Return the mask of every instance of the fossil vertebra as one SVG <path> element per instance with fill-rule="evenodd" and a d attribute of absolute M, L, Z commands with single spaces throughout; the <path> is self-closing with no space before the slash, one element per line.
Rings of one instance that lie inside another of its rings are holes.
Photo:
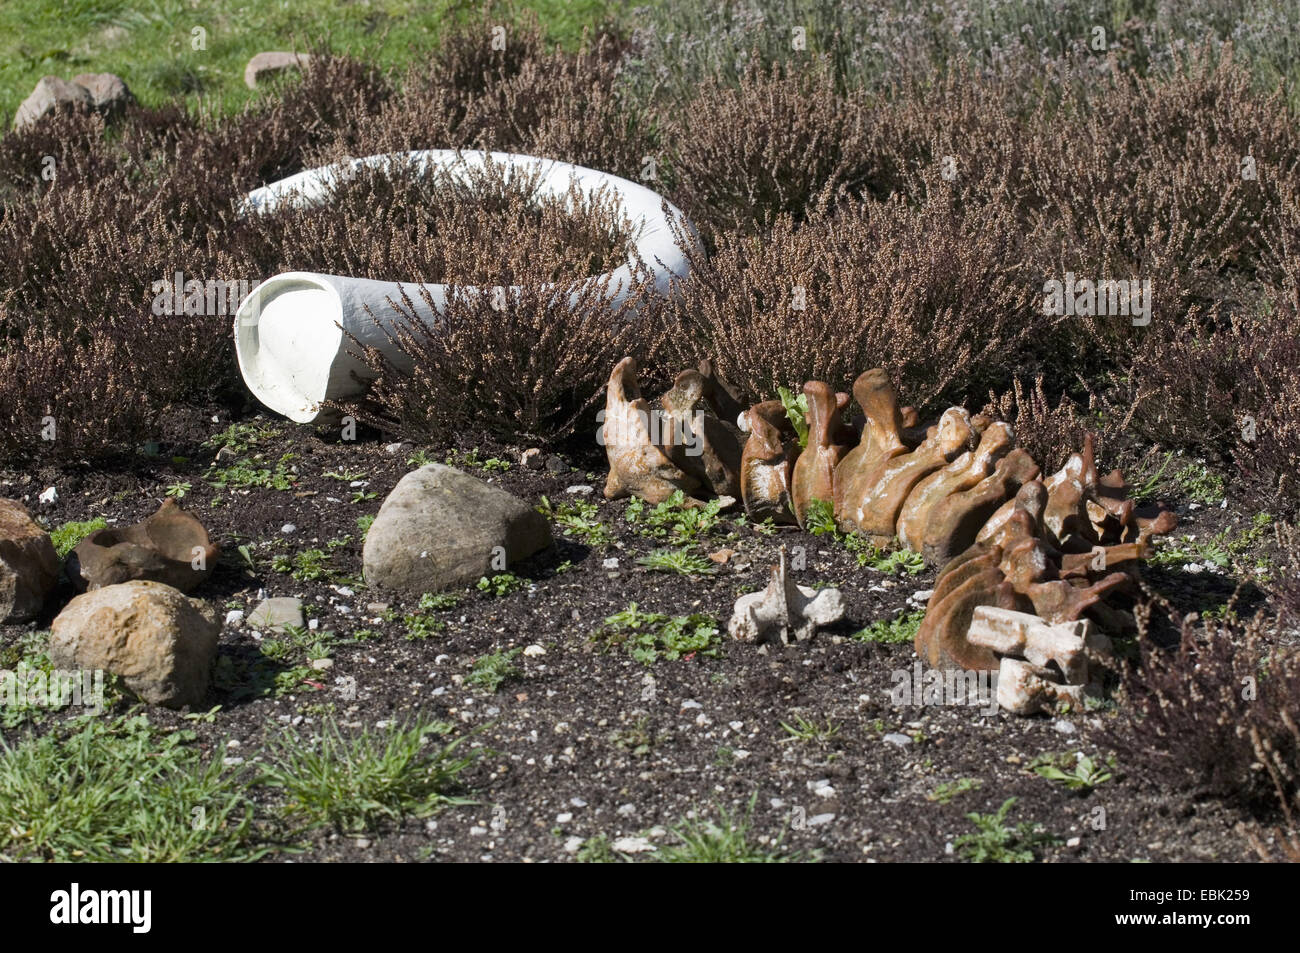
<path fill-rule="evenodd" d="M 810 638 L 818 628 L 833 624 L 842 617 L 844 609 L 840 592 L 832 588 L 818 590 L 797 585 L 787 573 L 785 548 L 781 547 L 778 565 L 773 566 L 768 586 L 761 592 L 742 595 L 736 602 L 728 632 L 738 640 L 757 643 L 790 644 Z"/>

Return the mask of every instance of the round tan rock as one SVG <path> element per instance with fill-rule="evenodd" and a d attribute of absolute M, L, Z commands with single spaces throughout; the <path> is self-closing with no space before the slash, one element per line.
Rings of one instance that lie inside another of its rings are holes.
<path fill-rule="evenodd" d="M 87 592 L 73 599 L 52 624 L 50 658 L 56 668 L 102 670 L 122 677 L 127 687 L 147 703 L 173 708 L 197 704 L 204 698 L 215 658 L 220 625 L 213 609 L 160 582 L 136 580 Z"/>

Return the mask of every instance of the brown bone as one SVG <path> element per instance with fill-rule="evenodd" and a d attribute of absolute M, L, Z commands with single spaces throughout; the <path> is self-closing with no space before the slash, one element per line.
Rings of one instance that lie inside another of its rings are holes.
<path fill-rule="evenodd" d="M 995 566 L 968 577 L 938 602 L 932 599 L 915 640 L 915 651 L 933 666 L 942 669 L 993 670 L 998 669 L 998 660 L 990 649 L 970 644 L 966 637 L 975 609 L 981 606 L 993 606 L 1004 609 L 1021 610 L 1026 604 Z M 995 557 L 996 549 L 988 554 Z"/>
<path fill-rule="evenodd" d="M 908 496 L 900 513 L 897 525 L 897 535 L 901 544 L 912 551 L 921 552 L 924 540 L 924 532 L 932 510 L 940 501 L 956 493 L 970 489 L 992 473 L 998 459 L 1012 448 L 1015 436 L 1008 423 L 991 423 L 985 418 L 979 445 L 974 451 L 967 451 L 946 467 L 920 481 Z M 973 429 L 977 418 L 972 418 Z"/>
<path fill-rule="evenodd" d="M 616 365 L 609 379 L 603 434 L 610 469 L 604 492 L 607 499 L 614 499 L 634 495 L 654 504 L 661 503 L 679 489 L 690 494 L 701 486 L 701 480 L 681 470 L 651 439 L 649 423 L 654 412 L 641 394 L 637 378 L 637 363 L 633 357 L 626 357 Z"/>
<path fill-rule="evenodd" d="M 78 590 L 95 589 L 134 580 L 158 581 L 188 594 L 214 571 L 220 552 L 219 547 L 211 542 L 205 529 L 194 516 L 180 508 L 174 499 L 167 499 L 155 513 L 139 523 L 122 528 L 101 529 L 84 538 L 67 558 L 66 574 Z"/>
<path fill-rule="evenodd" d="M 760 522 L 769 518 L 779 525 L 795 523 L 790 494 L 792 467 L 797 452 L 793 428 L 780 401 L 770 401 L 754 405 L 747 414 L 750 433 L 743 450 L 741 469 L 741 495 L 749 518 Z"/>
<path fill-rule="evenodd" d="M 665 453 L 678 468 L 710 487 L 715 496 L 739 497 L 739 474 L 742 453 L 740 445 L 734 434 L 707 407 L 706 398 L 710 384 L 699 371 L 687 370 L 678 374 L 672 388 L 662 396 L 664 414 L 662 440 Z"/>
<path fill-rule="evenodd" d="M 1017 447 L 999 461 L 991 475 L 970 490 L 953 494 L 935 505 L 931 510 L 925 529 L 921 551 L 927 561 L 940 567 L 976 542 L 978 534 L 990 516 L 1015 495 L 1022 485 L 1035 479 L 1040 469 L 1027 452 Z"/>
<path fill-rule="evenodd" d="M 832 435 L 847 402 L 847 395 L 837 394 L 826 382 L 810 381 L 804 385 L 803 391 L 808 401 L 808 443 L 795 462 L 792 474 L 792 499 L 795 514 L 800 526 L 804 526 L 808 510 L 814 499 L 832 503 L 834 497 L 834 484 L 836 467 L 847 451 L 848 447 L 832 443 Z"/>
<path fill-rule="evenodd" d="M 955 407 L 945 412 L 936 430 L 913 453 L 896 456 L 886 464 L 874 486 L 870 488 L 850 516 L 859 531 L 872 538 L 888 540 L 894 536 L 900 511 L 908 495 L 920 480 L 949 463 L 969 444 L 973 437 L 968 411 Z"/>
<path fill-rule="evenodd" d="M 721 420 L 730 424 L 735 424 L 739 415 L 745 409 L 732 391 L 718 375 L 710 359 L 699 361 L 698 370 L 706 383 L 704 395 L 715 415 Z"/>
<path fill-rule="evenodd" d="M 861 374 L 853 384 L 853 393 L 865 416 L 866 422 L 859 444 L 845 455 L 836 471 L 834 504 L 837 521 L 846 529 L 855 528 L 849 512 L 855 510 L 868 489 L 874 485 L 884 466 L 892 458 L 908 452 L 901 435 L 904 422 L 893 386 L 885 370 L 877 368 Z"/>

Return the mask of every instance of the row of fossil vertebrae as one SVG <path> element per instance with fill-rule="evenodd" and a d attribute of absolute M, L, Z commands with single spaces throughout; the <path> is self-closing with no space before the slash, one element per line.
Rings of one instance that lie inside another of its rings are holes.
<path fill-rule="evenodd" d="M 1039 464 L 1018 447 L 1011 425 L 953 406 L 932 427 L 918 427 L 915 412 L 902 406 L 884 369 L 869 370 L 855 381 L 852 392 L 864 415 L 859 427 L 843 420 L 850 397 L 817 380 L 805 384 L 807 439 L 803 447 L 781 401 L 760 402 L 739 416 L 740 427 L 749 431 L 744 446 L 724 422 L 740 409 L 706 363 L 679 374 L 656 412 L 639 393 L 634 359 L 620 361 L 610 378 L 603 435 L 611 468 L 605 496 L 635 495 L 657 503 L 680 489 L 690 497 L 739 495 L 750 518 L 803 526 L 818 501 L 831 507 L 838 527 L 882 544 L 894 539 L 942 568 L 917 643 L 918 651 L 935 665 L 996 668 L 987 652 L 966 651 L 965 631 L 976 606 L 991 605 L 1032 612 L 1053 623 L 1080 618 L 1084 612 L 1109 630 L 1128 628 L 1130 618 L 1101 601 L 1103 595 L 1133 594 L 1133 566 L 1149 552 L 1149 537 L 1173 529 L 1172 513 L 1139 514 L 1118 470 L 1102 478 L 1094 465 L 1091 437 L 1060 471 L 1041 480 Z"/>

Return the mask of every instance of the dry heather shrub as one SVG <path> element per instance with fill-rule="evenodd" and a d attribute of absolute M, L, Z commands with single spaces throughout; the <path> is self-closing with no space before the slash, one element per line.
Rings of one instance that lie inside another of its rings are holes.
<path fill-rule="evenodd" d="M 232 168 L 239 176 L 241 185 L 249 188 L 290 175 L 307 167 L 305 157 L 328 141 L 347 147 L 357 141 L 349 132 L 354 128 L 357 116 L 373 113 L 393 95 L 389 83 L 375 67 L 347 58 L 320 51 L 314 52 L 311 65 L 299 80 L 288 84 L 270 101 L 252 103 L 241 117 L 213 124 L 215 135 L 195 145 L 206 147 L 189 159 L 193 162 L 203 161 L 221 168 Z"/>
<path fill-rule="evenodd" d="M 401 92 L 372 114 L 358 114 L 353 125 L 339 131 L 338 139 L 313 155 L 315 165 L 336 161 L 346 155 L 378 154 L 437 148 L 472 148 L 525 153 L 563 160 L 627 176 L 637 176 L 651 147 L 651 121 L 646 107 L 623 96 L 617 86 L 624 43 L 604 28 L 592 32 L 579 52 L 545 51 L 535 20 L 512 27 L 505 51 L 491 50 L 493 19 L 481 19 L 453 31 L 429 63 L 409 68 Z"/>
<path fill-rule="evenodd" d="M 589 199 L 575 189 L 565 196 L 538 196 L 536 174 L 517 173 L 490 162 L 483 169 L 459 176 L 403 163 L 392 163 L 387 170 L 364 170 L 337 183 L 323 202 L 307 209 L 286 209 L 241 223 L 230 253 L 228 270 L 257 266 L 268 274 L 286 270 L 307 270 L 385 280 L 464 284 L 514 284 L 518 276 L 545 275 L 548 282 L 598 275 L 625 262 L 624 244 L 631 234 L 631 225 L 607 197 Z"/>
<path fill-rule="evenodd" d="M 1267 310 L 1242 327 L 1234 361 L 1236 401 L 1233 406 L 1236 461 L 1247 486 L 1258 503 L 1273 512 L 1292 517 L 1300 508 L 1300 400 L 1300 292 L 1290 301 Z"/>
<path fill-rule="evenodd" d="M 1039 374 L 1031 391 L 1018 379 L 1014 380 L 1013 389 L 999 397 L 991 393 L 983 412 L 1013 423 L 1018 445 L 1028 451 L 1046 472 L 1055 472 L 1062 467 L 1070 455 L 1083 448 L 1085 437 L 1090 433 L 1094 436 L 1097 459 L 1101 459 L 1107 447 L 1103 430 L 1100 434 L 1095 420 L 1089 420 L 1080 412 L 1078 404 L 1063 395 L 1054 406 L 1044 390 L 1043 377 Z"/>
<path fill-rule="evenodd" d="M 859 191 L 872 176 L 864 146 L 869 112 L 837 94 L 832 76 L 823 65 L 750 67 L 735 88 L 716 80 L 704 83 L 690 104 L 672 103 L 661 116 L 678 203 L 699 227 L 752 235 L 780 214 L 800 220 L 816 205 L 825 204 L 844 193 Z"/>
<path fill-rule="evenodd" d="M 1241 390 L 1244 357 L 1252 349 L 1251 338 L 1254 320 L 1244 316 L 1225 317 L 1215 309 L 1205 313 L 1195 306 L 1173 325 L 1160 329 L 1144 341 L 1135 340 L 1123 366 L 1094 374 L 1092 379 L 1103 394 L 1098 403 L 1106 418 L 1108 428 L 1128 441 L 1142 440 L 1222 458 L 1232 451 L 1243 412 Z"/>
<path fill-rule="evenodd" d="M 1269 263 L 1266 237 L 1277 233 L 1283 183 L 1300 169 L 1300 139 L 1280 97 L 1263 99 L 1251 90 L 1249 75 L 1226 59 L 1214 67 L 1204 55 L 1189 62 L 1185 72 L 1164 80 L 1141 80 L 1123 72 L 1086 93 L 1070 86 L 1060 107 L 1036 120 L 1028 159 L 1037 212 L 1033 218 L 1033 241 L 1043 246 L 1053 264 L 1045 279 L 1073 273 L 1081 277 L 1151 279 L 1152 319 L 1149 327 L 1135 327 L 1122 317 L 1079 318 L 1049 361 L 1088 359 L 1084 373 L 1092 378 L 1111 370 L 1121 377 L 1142 363 L 1137 355 L 1162 355 L 1168 345 L 1183 335 L 1189 310 L 1219 305 L 1231 313 L 1251 303 L 1258 281 L 1275 283 L 1280 277 Z M 1245 156 L 1254 157 L 1254 179 L 1243 175 Z"/>
<path fill-rule="evenodd" d="M 544 286 L 544 275 L 536 274 L 517 293 L 508 293 L 503 307 L 496 308 L 490 288 L 479 294 L 463 290 L 451 295 L 436 327 L 431 329 L 415 316 L 410 295 L 392 304 L 399 317 L 389 337 L 399 345 L 407 367 L 388 360 L 374 348 L 361 352 L 366 363 L 378 376 L 366 401 L 342 406 L 347 412 L 381 429 L 436 443 L 467 427 L 508 439 L 547 445 L 572 435 L 577 421 L 595 404 L 609 371 L 608 355 L 645 355 L 648 321 L 642 310 L 652 305 L 644 289 L 613 311 L 606 302 L 607 281 Z M 427 308 L 433 305 L 426 287 L 417 292 Z"/>
<path fill-rule="evenodd" d="M 1271 622 L 1261 618 L 1246 624 L 1194 623 L 1194 617 L 1181 620 L 1179 645 L 1169 650 L 1155 649 L 1145 637 L 1140 662 L 1125 675 L 1119 719 L 1104 729 L 1104 737 L 1130 767 L 1165 785 L 1196 795 L 1211 795 L 1283 819 L 1292 832 L 1297 832 L 1300 785 L 1300 734 L 1296 720 L 1300 707 L 1300 658 L 1295 649 L 1276 645 Z"/>
<path fill-rule="evenodd" d="M 887 367 L 898 380 L 904 400 L 932 412 L 951 404 L 982 400 L 990 389 L 1006 389 L 1014 377 L 1023 340 L 1034 330 L 1036 285 L 1014 220 L 1007 209 L 967 213 L 950 195 L 937 195 L 918 210 L 898 201 L 855 205 L 797 226 L 788 215 L 777 220 L 769 234 L 758 238 L 734 231 L 722 234 L 718 252 L 707 263 L 698 262 L 671 309 L 664 336 L 675 361 L 692 363 L 705 354 L 747 400 L 770 399 L 777 386 L 797 387 L 808 379 L 822 379 L 846 391 L 859 373 L 876 366 Z"/>
<path fill-rule="evenodd" d="M 76 335 L 47 334 L 30 329 L 11 347 L 0 346 L 0 457 L 14 461 L 45 458 L 69 460 L 121 453 L 141 438 L 156 421 L 160 406 L 141 399 L 140 369 L 150 366 L 160 352 L 140 353 L 120 337 L 97 335 L 82 343 Z M 4 307 L 0 305 L 0 324 L 8 319 Z"/>
<path fill-rule="evenodd" d="M 20 131 L 0 136 L 0 205 L 17 198 L 47 189 L 54 180 L 65 184 L 92 180 L 116 168 L 120 162 L 104 141 L 104 118 L 94 113 L 82 110 L 59 110 Z M 47 156 L 54 158 L 52 180 L 45 173 Z"/>
<path fill-rule="evenodd" d="M 635 179 L 641 178 L 645 156 L 653 156 L 652 117 L 644 107 L 622 94 L 617 83 L 619 71 L 618 41 L 610 35 L 601 33 L 575 55 L 558 51 L 524 63 L 519 74 L 497 85 L 472 104 L 464 125 L 478 130 L 478 141 L 486 147 L 505 148 L 562 160 Z"/>
<path fill-rule="evenodd" d="M 401 300 L 389 302 L 396 324 L 388 338 L 399 345 L 401 356 L 390 361 L 374 349 L 360 353 L 378 378 L 368 399 L 346 408 L 360 419 L 412 437 L 437 440 L 466 425 L 508 438 L 547 443 L 570 434 L 575 422 L 597 399 L 615 355 L 647 356 L 656 293 L 637 262 L 637 280 L 626 301 L 612 309 L 606 298 L 612 290 L 607 279 L 582 280 L 583 276 L 602 274 L 627 261 L 623 239 L 630 226 L 610 197 L 587 201 L 575 192 L 565 201 L 535 202 L 528 188 L 504 179 L 498 168 L 469 191 L 439 188 L 444 214 L 409 252 L 414 258 L 380 259 L 384 267 L 401 268 L 406 279 L 429 273 L 456 286 L 432 329 L 415 315 L 417 301 L 433 307 L 428 288 L 411 286 Z M 372 233 L 371 245 L 357 248 L 356 265 L 363 271 L 373 266 L 393 236 Z"/>
<path fill-rule="evenodd" d="M 493 28 L 502 22 L 486 11 L 451 29 L 440 39 L 439 45 L 427 61 L 411 63 L 399 83 L 400 91 L 372 110 L 354 113 L 348 126 L 313 155 L 313 164 L 327 164 L 348 155 L 368 155 L 438 148 L 477 148 L 482 129 L 477 123 L 464 121 L 477 99 L 517 76 L 522 68 L 542 54 L 543 47 L 540 29 L 534 19 L 511 26 L 504 49 L 493 49 Z"/>
<path fill-rule="evenodd" d="M 1036 146 L 1027 131 L 1035 116 L 1017 104 L 1012 83 L 962 67 L 931 77 L 927 84 L 902 89 L 878 102 L 860 101 L 871 112 L 872 126 L 864 147 L 872 173 L 870 185 L 875 196 L 902 192 L 918 203 L 934 191 L 956 191 L 966 202 L 1011 205 L 1026 213 L 1032 205 L 1026 200 L 1030 193 L 1028 152 Z"/>

